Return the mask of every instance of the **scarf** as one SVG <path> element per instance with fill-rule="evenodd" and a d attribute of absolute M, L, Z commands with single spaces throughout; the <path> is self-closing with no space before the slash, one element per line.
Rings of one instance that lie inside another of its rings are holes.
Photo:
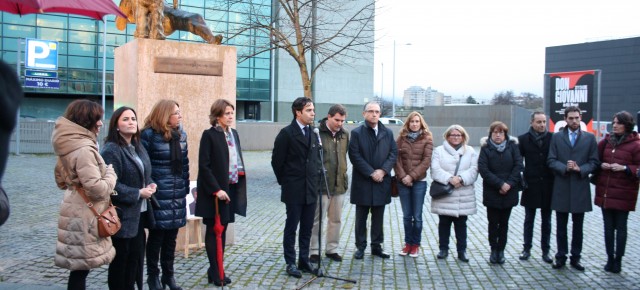
<path fill-rule="evenodd" d="M 491 138 L 489 138 L 489 142 L 495 147 L 498 152 L 504 152 L 505 148 L 506 150 L 506 145 L 508 141 L 506 139 L 500 144 L 495 144 Z"/>
<path fill-rule="evenodd" d="M 180 132 L 177 130 L 172 130 L 171 133 L 172 138 L 169 142 L 170 152 L 170 156 L 171 160 L 170 161 L 172 174 L 177 175 L 182 175 L 183 167 L 182 156 L 182 152 L 180 144 Z"/>
<path fill-rule="evenodd" d="M 549 132 L 545 130 L 544 132 L 540 133 L 536 131 L 531 127 L 530 126 L 529 133 L 534 139 L 535 144 L 539 145 L 538 146 L 538 147 L 542 147 L 543 143 L 543 139 L 545 138 L 548 133 Z"/>
<path fill-rule="evenodd" d="M 612 133 L 609 137 L 609 143 L 613 145 L 614 149 L 617 145 L 619 145 L 626 139 L 627 135 L 627 133 L 626 132 L 621 135 L 613 134 Z"/>
<path fill-rule="evenodd" d="M 407 136 L 408 141 L 412 143 L 415 142 L 418 137 L 422 134 L 422 131 L 420 130 L 418 131 L 409 131 L 406 136 Z"/>

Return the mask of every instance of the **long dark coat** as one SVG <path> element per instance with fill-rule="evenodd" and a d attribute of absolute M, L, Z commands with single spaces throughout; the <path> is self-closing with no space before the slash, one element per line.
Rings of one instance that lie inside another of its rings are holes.
<path fill-rule="evenodd" d="M 378 121 L 378 132 L 377 136 L 372 128 L 366 123 L 352 130 L 349 147 L 349 154 L 350 160 L 353 166 L 350 202 L 355 205 L 370 206 L 379 206 L 391 203 L 391 182 L 390 173 L 396 162 L 397 154 L 397 146 L 393 136 L 393 132 Z M 381 183 L 376 182 L 369 176 L 377 169 L 382 169 L 387 173 L 384 177 Z"/>
<path fill-rule="evenodd" d="M 160 229 L 165 230 L 182 228 L 186 223 L 186 196 L 190 190 L 188 149 L 186 132 L 180 129 L 180 143 L 182 155 L 183 170 L 182 174 L 173 175 L 171 167 L 170 146 L 168 142 L 163 139 L 163 135 L 155 131 L 151 128 L 146 128 L 141 133 L 141 140 L 143 145 L 148 153 L 152 166 L 152 179 L 157 183 L 157 189 L 155 195 L 161 208 L 154 210 L 155 221 L 156 219 L 155 229 Z"/>
<path fill-rule="evenodd" d="M 504 151 L 500 153 L 494 146 L 490 144 L 487 137 L 481 138 L 481 149 L 478 160 L 478 170 L 483 179 L 483 204 L 488 207 L 500 209 L 510 208 L 516 206 L 518 202 L 518 193 L 520 189 L 520 174 L 523 168 L 522 161 L 522 157 L 519 151 L 516 138 L 510 138 L 506 134 L 506 147 Z M 500 189 L 504 183 L 510 184 L 511 189 L 505 194 L 500 194 Z"/>
<path fill-rule="evenodd" d="M 139 190 L 154 182 L 151 180 L 151 164 L 147 153 L 143 146 L 139 145 L 136 149 L 136 153 L 143 164 L 143 169 L 135 159 L 129 148 L 121 146 L 112 142 L 107 142 L 104 146 L 101 153 L 106 164 L 111 164 L 118 178 L 114 189 L 118 194 L 111 196 L 112 203 L 117 207 L 118 215 L 121 221 L 122 227 L 114 236 L 121 238 L 134 238 L 138 233 L 138 227 L 140 220 L 142 203 L 146 201 L 147 205 L 146 215 L 150 226 L 153 227 L 154 222 L 153 209 L 149 200 L 140 198 Z"/>
<path fill-rule="evenodd" d="M 637 171 L 640 166 L 640 142 L 638 133 L 632 131 L 620 144 L 615 145 L 610 142 L 610 135 L 608 135 L 598 143 L 598 149 L 600 160 L 607 163 L 616 163 L 627 166 L 627 171 L 622 171 L 616 172 L 609 170 L 601 170 L 598 175 L 596 186 L 596 194 L 594 202 L 596 205 L 606 209 L 612 209 L 624 211 L 634 211 L 636 206 L 639 186 L 638 181 Z"/>
<path fill-rule="evenodd" d="M 320 177 L 321 172 L 320 149 L 317 136 L 313 133 L 313 129 L 310 129 L 311 139 L 310 144 L 307 138 L 303 133 L 295 119 L 294 119 L 291 124 L 283 128 L 276 137 L 272 154 L 272 159 L 271 164 L 279 185 L 281 185 L 281 200 L 283 203 L 304 205 L 312 204 L 317 202 Z"/>
<path fill-rule="evenodd" d="M 553 172 L 555 176 L 552 196 L 551 209 L 558 212 L 569 213 L 584 213 L 592 210 L 591 193 L 589 175 L 597 169 L 600 163 L 598 158 L 597 147 L 594 135 L 588 132 L 581 131 L 576 140 L 574 148 L 571 145 L 568 133 L 568 128 L 564 128 L 564 130 L 554 134 L 551 141 L 547 163 L 549 167 Z M 567 160 L 572 160 L 576 162 L 580 168 L 580 172 L 567 172 Z"/>
<path fill-rule="evenodd" d="M 219 190 L 223 190 L 228 193 L 231 201 L 227 203 L 224 201 L 219 201 L 220 218 L 223 225 L 235 221 L 235 214 L 246 216 L 247 201 L 246 188 L 246 175 L 240 175 L 236 188 L 236 195 L 231 195 L 229 191 L 229 152 L 225 134 L 220 127 L 213 127 L 203 132 L 200 142 L 199 157 L 199 168 L 197 180 L 198 192 L 196 203 L 195 215 L 208 219 L 215 218 L 215 195 Z M 235 129 L 231 129 L 240 158 L 244 165 L 238 133 Z"/>
<path fill-rule="evenodd" d="M 528 186 L 522 191 L 521 205 L 528 208 L 533 208 L 550 209 L 551 203 L 551 197 L 553 189 L 553 183 L 554 177 L 553 173 L 547 164 L 547 159 L 549 151 L 549 147 L 553 133 L 549 132 L 543 137 L 539 145 L 533 136 L 528 132 L 518 137 L 519 143 L 519 150 L 524 159 L 525 166 L 524 169 L 524 177 Z"/>

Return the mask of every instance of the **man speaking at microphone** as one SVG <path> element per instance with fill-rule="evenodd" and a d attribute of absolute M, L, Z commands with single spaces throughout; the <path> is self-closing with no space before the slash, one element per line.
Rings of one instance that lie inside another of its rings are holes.
<path fill-rule="evenodd" d="M 287 274 L 297 278 L 302 278 L 301 271 L 313 274 L 315 270 L 309 261 L 309 250 L 311 234 L 318 195 L 321 168 L 319 140 L 311 127 L 315 116 L 314 107 L 311 99 L 302 97 L 293 101 L 292 110 L 294 119 L 291 124 L 281 130 L 275 139 L 271 164 L 279 185 L 281 186 L 281 200 L 286 206 L 286 219 L 283 237 L 283 248 Z M 298 239 L 299 245 L 298 263 L 296 268 L 295 238 L 298 225 L 300 230 Z"/>
<path fill-rule="evenodd" d="M 321 177 L 320 187 L 322 194 L 322 209 L 317 208 L 314 219 L 311 241 L 311 254 L 310 259 L 311 263 L 316 263 L 320 258 L 321 253 L 318 253 L 320 240 L 319 225 L 320 209 L 323 217 L 327 220 L 326 232 L 325 251 L 327 257 L 336 262 L 342 262 L 342 257 L 338 254 L 338 249 L 340 237 L 341 218 L 344 199 L 344 195 L 348 188 L 347 165 L 347 153 L 349 141 L 349 133 L 342 127 L 346 118 L 346 111 L 345 107 L 339 104 L 334 104 L 329 110 L 327 117 L 321 120 L 318 131 L 322 146 L 324 167 L 326 171 L 326 185 L 325 179 Z M 330 197 L 326 194 L 328 189 Z"/>

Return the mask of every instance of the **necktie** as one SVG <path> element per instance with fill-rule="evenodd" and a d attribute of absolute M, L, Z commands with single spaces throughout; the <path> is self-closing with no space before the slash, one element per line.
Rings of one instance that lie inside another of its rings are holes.
<path fill-rule="evenodd" d="M 572 147 L 575 146 L 576 137 L 576 133 L 575 132 L 571 132 L 570 135 L 572 136 L 570 136 L 571 138 L 570 139 Z"/>
<path fill-rule="evenodd" d="M 309 130 L 308 126 L 306 126 L 303 128 L 304 134 L 307 140 L 307 144 L 311 143 L 309 142 L 310 138 Z"/>

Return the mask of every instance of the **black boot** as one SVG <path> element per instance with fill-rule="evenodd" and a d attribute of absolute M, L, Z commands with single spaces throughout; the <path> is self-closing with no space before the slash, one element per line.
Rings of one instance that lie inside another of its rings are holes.
<path fill-rule="evenodd" d="M 170 290 L 182 290 L 182 288 L 176 284 L 176 282 L 174 276 L 165 276 L 163 275 L 161 280 L 162 284 L 162 289 L 164 289 L 166 285 L 167 286 L 168 286 Z"/>
<path fill-rule="evenodd" d="M 608 272 L 612 272 L 614 263 L 614 256 L 612 255 L 608 255 L 607 262 L 604 267 L 604 270 Z"/>
<path fill-rule="evenodd" d="M 498 256 L 497 263 L 500 264 L 504 264 L 505 262 L 504 250 L 500 250 L 499 252 L 498 250 Z"/>
<path fill-rule="evenodd" d="M 162 284 L 161 286 L 160 280 L 158 275 L 149 275 L 147 279 L 147 282 L 150 290 L 159 290 L 163 289 Z"/>
<path fill-rule="evenodd" d="M 498 251 L 493 249 L 491 251 L 490 259 L 490 263 L 493 264 L 497 264 L 498 262 Z"/>
<path fill-rule="evenodd" d="M 620 273 L 621 271 L 621 264 L 622 256 L 616 256 L 614 260 L 611 271 L 613 273 Z"/>

